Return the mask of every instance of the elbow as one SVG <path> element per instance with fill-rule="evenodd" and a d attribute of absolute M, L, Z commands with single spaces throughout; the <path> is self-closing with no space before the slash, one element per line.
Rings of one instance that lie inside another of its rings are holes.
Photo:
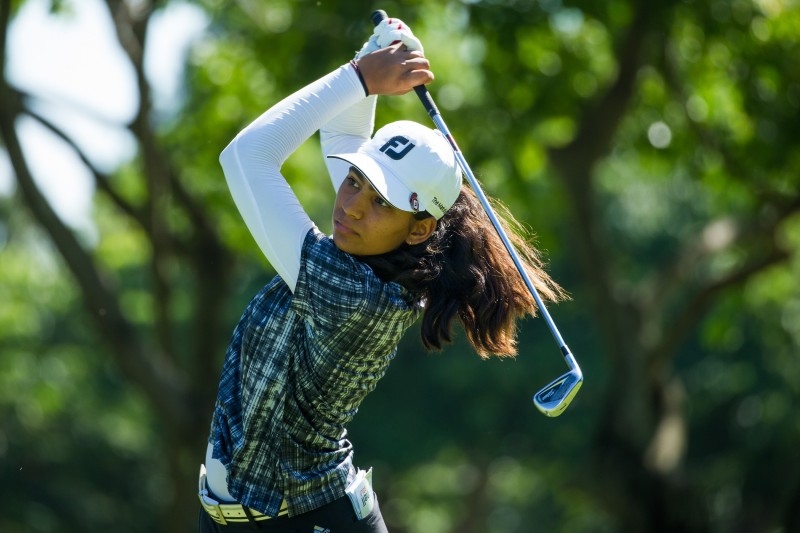
<path fill-rule="evenodd" d="M 247 167 L 270 166 L 275 166 L 280 167 L 281 162 L 279 157 L 268 143 L 245 130 L 238 134 L 221 152 L 218 160 L 225 171 L 243 166 Z"/>
<path fill-rule="evenodd" d="M 228 171 L 233 168 L 236 164 L 237 157 L 236 153 L 237 149 L 236 147 L 237 139 L 234 139 L 223 149 L 219 156 L 219 161 L 222 168 L 225 173 L 228 174 Z"/>

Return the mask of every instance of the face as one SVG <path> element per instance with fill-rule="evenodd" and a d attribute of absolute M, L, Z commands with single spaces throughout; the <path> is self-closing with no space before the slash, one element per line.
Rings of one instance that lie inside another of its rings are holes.
<path fill-rule="evenodd" d="M 435 228 L 436 224 L 435 219 L 416 220 L 412 213 L 400 210 L 385 201 L 382 196 L 375 191 L 369 181 L 352 168 L 338 190 L 333 211 L 333 239 L 338 248 L 348 253 L 361 256 L 382 254 L 394 250 L 404 243 L 415 244 L 422 242 L 428 238 Z"/>

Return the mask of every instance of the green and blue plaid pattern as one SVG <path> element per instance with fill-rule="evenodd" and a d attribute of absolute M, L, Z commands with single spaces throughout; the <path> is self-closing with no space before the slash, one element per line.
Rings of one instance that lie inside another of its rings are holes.
<path fill-rule="evenodd" d="M 346 486 L 355 474 L 346 427 L 367 394 L 373 390 L 394 356 L 402 334 L 418 318 L 422 305 L 398 284 L 382 282 L 368 266 L 336 248 L 331 239 L 312 228 L 303 242 L 300 271 L 295 293 L 277 276 L 251 300 L 236 327 L 226 354 L 209 438 L 214 447 L 214 456 L 227 466 L 229 491 L 242 504 L 274 517 L 283 499 L 288 501 L 290 517 L 342 498 Z"/>

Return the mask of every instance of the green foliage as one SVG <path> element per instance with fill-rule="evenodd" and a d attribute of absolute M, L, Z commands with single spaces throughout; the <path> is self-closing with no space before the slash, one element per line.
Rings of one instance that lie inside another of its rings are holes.
<path fill-rule="evenodd" d="M 469 351 L 462 334 L 443 353 L 425 354 L 412 330 L 382 384 L 364 403 L 350 431 L 359 466 L 375 465 L 376 486 L 389 527 L 400 533 L 570 531 L 688 531 L 690 518 L 703 523 L 702 531 L 791 531 L 792 501 L 800 502 L 797 460 L 800 426 L 794 412 L 800 398 L 800 219 L 797 214 L 800 185 L 800 10 L 795 2 L 768 1 L 638 3 L 622 1 L 419 1 L 378 5 L 409 23 L 424 44 L 437 78 L 429 88 L 487 193 L 502 200 L 534 232 L 556 278 L 574 299 L 551 310 L 587 378 L 571 409 L 556 420 L 536 414 L 530 395 L 565 369 L 542 319 L 522 322 L 517 359 L 483 361 Z M 170 242 L 182 245 L 155 268 L 158 252 L 147 227 L 98 191 L 94 206 L 98 240 L 85 246 L 144 350 L 160 353 L 159 331 L 168 325 L 169 362 L 181 370 L 175 389 L 190 383 L 180 413 L 199 419 L 182 441 L 180 423 L 129 377 L 116 355 L 126 346 L 106 344 L 73 272 L 19 197 L 0 199 L 0 456 L 1 531 L 105 531 L 126 523 L 130 530 L 166 529 L 158 514 L 176 494 L 186 494 L 202 456 L 219 362 L 231 329 L 248 298 L 272 275 L 233 206 L 216 158 L 237 131 L 277 100 L 347 61 L 370 33 L 369 7 L 355 2 L 204 0 L 193 3 L 208 16 L 209 27 L 188 54 L 180 107 L 154 117 L 155 139 L 180 183 L 208 217 L 223 250 L 208 262 L 231 261 L 214 280 L 225 297 L 211 305 L 219 314 L 203 314 L 203 272 L 186 258 L 208 242 L 197 242 L 196 219 L 172 197 L 159 206 Z M 333 196 L 315 138 L 288 159 L 284 172 L 313 219 L 327 231 Z M 107 177 L 117 192 L 137 210 L 152 200 L 143 153 Z M 679 457 L 672 467 L 647 462 L 663 423 L 678 420 L 686 440 L 661 449 Z M 401 118 L 429 120 L 413 93 L 379 103 L 378 123 Z M 164 319 L 157 314 L 156 272 L 164 274 L 171 297 Z M 197 358 L 202 331 L 215 331 L 212 361 Z M 635 61 L 631 93 L 616 92 L 629 61 Z M 54 16 L 68 16 L 73 2 L 51 2 Z M 632 51 L 626 38 L 639 29 L 647 34 Z M 181 523 L 194 524 L 193 506 Z"/>
<path fill-rule="evenodd" d="M 97 346 L 82 314 L 79 296 L 47 244 L 38 232 L 30 229 L 30 220 L 21 213 L 15 213 L 8 221 L 10 238 L 0 252 L 0 293 L 3 303 L 0 315 L 0 476 L 13 490 L 4 490 L 0 528 L 4 531 L 85 531 L 113 529 L 120 520 L 133 521 L 152 505 L 133 493 L 134 487 L 127 483 L 109 482 L 111 475 L 122 477 L 140 471 L 156 440 L 152 430 L 151 415 L 139 396 L 125 385 L 116 369 L 109 365 L 105 355 L 107 347 Z"/>

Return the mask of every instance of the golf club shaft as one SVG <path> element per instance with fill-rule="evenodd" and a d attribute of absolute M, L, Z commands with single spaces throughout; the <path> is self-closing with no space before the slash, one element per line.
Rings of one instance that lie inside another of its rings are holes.
<path fill-rule="evenodd" d="M 569 355 L 569 350 L 553 320 L 545 306 L 519 256 L 501 224 L 475 176 L 444 121 L 425 85 L 414 87 L 414 89 L 437 128 L 447 139 L 454 151 L 457 160 L 472 188 L 506 248 L 535 301 L 552 334 L 565 356 Z"/>
<path fill-rule="evenodd" d="M 424 84 L 413 88 L 437 128 L 449 142 L 455 154 L 457 161 L 476 195 L 502 241 L 535 301 L 540 312 L 562 352 L 570 369 L 577 369 L 577 364 L 537 291 L 526 270 L 523 263 L 507 235 L 470 167 L 449 130 L 429 92 Z M 375 26 L 388 16 L 383 10 L 377 10 L 372 13 L 371 20 Z"/>

